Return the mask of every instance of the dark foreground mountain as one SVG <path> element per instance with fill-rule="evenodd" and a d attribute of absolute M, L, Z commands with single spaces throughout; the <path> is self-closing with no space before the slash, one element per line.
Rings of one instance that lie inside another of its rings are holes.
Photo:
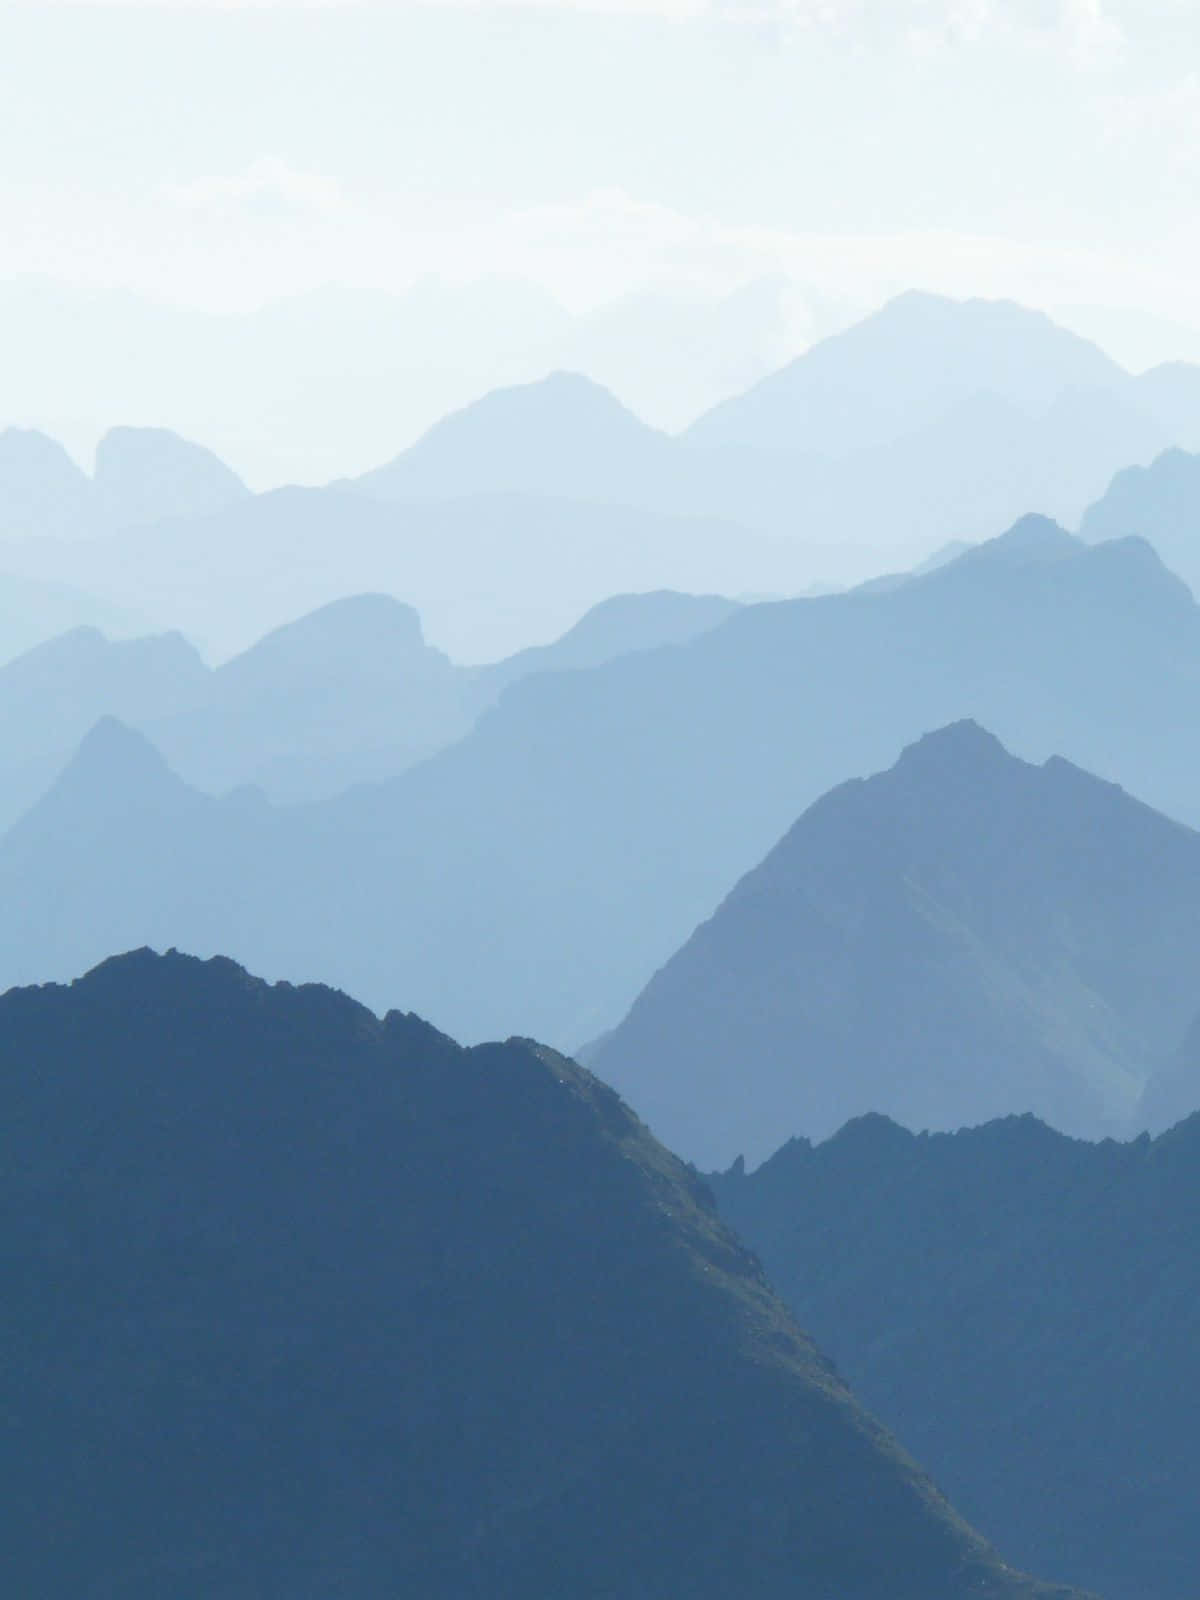
<path fill-rule="evenodd" d="M 589 1054 L 589 1064 L 632 1099 L 658 1135 L 703 1166 L 722 1165 L 740 1154 L 757 1163 L 776 1146 L 781 1128 L 825 1138 L 851 1117 L 874 1108 L 913 1128 L 952 1128 L 1026 1110 L 1071 1133 L 1094 1136 L 1131 1130 L 1144 1083 L 1180 1042 L 1200 992 L 1200 836 L 1057 757 L 1038 767 L 1016 759 L 978 725 L 965 721 L 923 738 L 882 775 L 841 785 L 812 806 L 650 982 L 624 1021 Z"/>
<path fill-rule="evenodd" d="M 3 1527 L 7 1584 L 15 1594 L 68 1597 L 419 1595 L 428 1600 L 741 1595 L 839 1600 L 1028 1600 L 1052 1593 L 1005 1568 L 858 1405 L 769 1291 L 756 1263 L 718 1222 L 703 1185 L 653 1140 L 613 1093 L 569 1061 L 525 1040 L 464 1050 L 413 1015 L 376 1016 L 327 988 L 268 988 L 232 964 L 141 953 L 112 960 L 70 987 L 9 992 L 0 1003 L 0 1076 L 6 1372 Z"/>
<path fill-rule="evenodd" d="M 69 977 L 115 948 L 162 943 L 233 956 L 271 977 L 326 978 L 382 1006 L 401 984 L 412 1003 L 470 1041 L 527 1031 L 571 1049 L 616 1025 L 652 976 L 814 800 L 838 783 L 890 766 L 904 746 L 930 730 L 972 716 L 1024 759 L 1062 756 L 1184 819 L 1200 819 L 1195 707 L 1200 699 L 1200 609 L 1141 540 L 1086 547 L 1045 526 L 1042 541 L 1022 530 L 889 590 L 744 607 L 689 642 L 630 654 L 591 669 L 535 673 L 509 688 L 461 741 L 398 777 L 286 815 L 256 817 L 253 848 L 243 838 L 247 815 L 227 807 L 212 816 L 212 846 L 197 877 L 193 841 L 178 832 L 195 807 L 182 795 L 179 817 L 136 799 L 146 764 L 95 763 L 0 840 L 0 983 Z M 153 865 L 129 817 L 149 814 L 164 854 Z M 138 905 L 153 914 L 142 930 L 130 918 Z"/>
<path fill-rule="evenodd" d="M 794 1139 L 753 1175 L 738 1168 L 713 1181 L 722 1214 L 761 1255 L 772 1280 L 869 1406 L 900 1434 L 960 1507 L 1016 1561 L 1093 1588 L 1110 1600 L 1192 1600 L 1200 1567 L 1200 1528 L 1194 1511 L 1200 1452 L 1194 1397 L 1200 1384 L 1200 1118 L 1193 1118 L 1152 1142 L 1086 1144 L 1066 1139 L 1025 1116 L 954 1134 L 912 1136 L 881 1117 L 867 1117 L 818 1147 Z"/>

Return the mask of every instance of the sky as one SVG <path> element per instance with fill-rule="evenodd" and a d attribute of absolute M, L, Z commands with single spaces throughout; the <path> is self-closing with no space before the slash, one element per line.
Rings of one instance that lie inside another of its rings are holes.
<path fill-rule="evenodd" d="M 418 282 L 460 285 L 501 278 L 584 318 L 629 295 L 694 308 L 768 279 L 785 284 L 777 359 L 908 287 L 1013 298 L 1062 314 L 1132 365 L 1200 351 L 1200 8 L 1187 0 L 573 0 L 569 3 L 294 4 L 283 0 L 129 0 L 125 3 L 8 0 L 0 12 L 0 287 L 32 275 L 83 289 L 119 289 L 149 300 L 227 315 L 331 286 L 399 292 Z M 662 424 L 680 422 L 664 397 Z"/>

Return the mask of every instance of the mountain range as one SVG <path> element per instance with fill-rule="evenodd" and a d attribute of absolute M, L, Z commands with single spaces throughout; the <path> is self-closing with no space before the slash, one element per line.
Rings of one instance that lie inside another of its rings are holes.
<path fill-rule="evenodd" d="M 1195 593 L 1200 591 L 1200 455 L 1173 448 L 1164 452 L 1147 466 L 1129 466 L 1116 475 L 1104 495 L 1089 508 L 1081 523 L 1081 536 L 1094 542 L 1135 534 L 1150 539 L 1165 561 L 1187 581 Z"/>
<path fill-rule="evenodd" d="M 275 631 L 212 671 L 178 633 L 112 641 L 94 628 L 73 629 L 0 667 L 0 830 L 14 822 L 52 782 L 89 728 L 106 715 L 147 731 L 180 777 L 211 794 L 250 784 L 280 802 L 328 797 L 357 783 L 393 776 L 461 736 L 507 685 L 528 674 L 599 664 L 625 653 L 690 638 L 733 613 L 737 603 L 717 597 L 659 593 L 613 596 L 578 621 L 561 639 L 485 667 L 458 667 L 423 641 L 420 619 L 413 609 L 386 595 L 351 595 Z"/>
<path fill-rule="evenodd" d="M 159 429 L 116 429 L 101 443 L 92 480 L 46 437 L 11 429 L 0 446 L 0 571 L 70 586 L 184 632 L 217 658 L 244 650 L 261 634 L 337 598 L 367 589 L 398 594 L 421 611 L 431 640 L 457 660 L 483 662 L 556 637 L 579 613 L 613 593 L 658 588 L 729 594 L 794 595 L 910 566 L 953 540 L 981 541 L 1033 509 L 1073 527 L 1122 469 L 1150 463 L 1171 446 L 1200 448 L 1200 370 L 1178 364 L 1133 378 L 1087 342 L 1018 305 L 908 293 L 672 434 L 650 426 L 593 379 L 565 370 L 493 390 L 449 413 L 393 458 L 354 479 L 254 496 L 209 453 Z"/>
<path fill-rule="evenodd" d="M 825 1144 L 792 1139 L 753 1174 L 740 1165 L 711 1180 L 723 1215 L 762 1258 L 773 1282 L 864 1400 L 905 1439 L 951 1497 L 1016 1561 L 1091 1587 L 1110 1600 L 1191 1600 L 1200 1556 L 1193 1491 L 1200 1471 L 1200 1442 L 1190 1401 L 1198 1382 L 1195 1308 L 1200 1297 L 1200 1118 L 1193 1117 L 1153 1141 L 1085 1143 L 1052 1132 L 1031 1117 L 1011 1118 L 957 1133 L 914 1136 L 878 1115 L 853 1121 Z"/>
<path fill-rule="evenodd" d="M 651 977 L 813 801 L 837 784 L 890 765 L 903 747 L 929 730 L 972 717 L 1026 761 L 1059 755 L 1184 822 L 1200 820 L 1200 790 L 1188 732 L 1200 682 L 1200 612 L 1186 587 L 1137 539 L 1089 547 L 1036 520 L 931 572 L 884 589 L 744 607 L 693 639 L 568 672 L 537 672 L 510 686 L 460 741 L 395 778 L 287 812 L 207 801 L 173 777 L 142 741 L 110 732 L 87 747 L 50 793 L 0 841 L 0 889 L 10 913 L 0 936 L 0 983 L 66 977 L 118 947 L 174 943 L 207 954 L 227 951 L 271 977 L 328 978 L 380 1005 L 401 985 L 413 1004 L 469 1041 L 527 1031 L 571 1049 L 615 1026 Z"/>
<path fill-rule="evenodd" d="M 176 516 L 204 515 L 222 510 L 249 496 L 250 492 L 233 471 L 210 451 L 163 428 L 114 427 L 107 432 L 97 445 L 93 475 L 87 476 L 58 442 L 36 430 L 10 427 L 0 433 L 0 538 L 13 539 L 52 537 L 71 540 Z"/>
<path fill-rule="evenodd" d="M 719 1222 L 704 1184 L 653 1140 L 616 1095 L 570 1061 L 525 1039 L 464 1050 L 411 1013 L 378 1017 L 329 988 L 267 987 L 231 963 L 141 952 L 111 960 L 72 985 L 11 992 L 0 999 L 0 1163 L 6 1284 L 5 1569 L 17 1593 L 195 1597 L 420 1594 L 428 1600 L 564 1595 L 625 1600 L 668 1594 L 833 1600 L 1069 1600 L 1068 1591 L 1024 1580 L 977 1537 L 848 1390 L 772 1294 L 755 1260 Z"/>
<path fill-rule="evenodd" d="M 1128 1131 L 1139 1122 L 1144 1085 L 1178 1048 L 1200 1005 L 1200 836 L 1057 757 L 1037 767 L 1015 759 L 975 723 L 960 723 L 924 737 L 887 772 L 840 786 L 813 805 L 648 984 L 622 1023 L 586 1055 L 590 1066 L 637 1105 L 656 1134 L 703 1167 L 724 1166 L 739 1154 L 757 1164 L 777 1146 L 780 1130 L 824 1139 L 857 1114 L 882 1111 L 911 1129 L 950 1129 L 1028 1110 L 1068 1133 L 1094 1137 Z M 1200 1085 L 1193 1076 L 1189 1111 L 1200 1110 Z"/>

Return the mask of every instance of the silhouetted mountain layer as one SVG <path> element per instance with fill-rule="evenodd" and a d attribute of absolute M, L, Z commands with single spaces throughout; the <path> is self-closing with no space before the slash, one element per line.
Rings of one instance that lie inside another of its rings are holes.
<path fill-rule="evenodd" d="M 1195 1310 L 1200 1303 L 1200 1118 L 1193 1118 L 1153 1142 L 1085 1144 L 1064 1138 L 1025 1116 L 954 1134 L 913 1135 L 874 1115 L 851 1124 L 818 1148 L 794 1139 L 752 1175 L 739 1168 L 712 1180 L 722 1214 L 762 1257 L 772 1280 L 863 1399 L 903 1437 L 958 1505 L 1014 1559 L 1117 1600 L 1191 1600 L 1200 1561 L 1200 1530 L 1194 1512 L 1200 1445 L 1191 1398 L 1200 1382 Z"/>
<path fill-rule="evenodd" d="M 46 580 L 75 583 L 117 603 L 137 603 L 220 658 L 246 649 L 264 633 L 347 595 L 364 592 L 399 594 L 420 612 L 428 637 L 460 662 L 489 662 L 559 636 L 592 606 L 617 594 L 671 589 L 700 594 L 800 591 L 817 577 L 864 576 L 874 567 L 845 549 L 760 535 L 710 512 L 680 518 L 642 510 L 507 494 L 391 505 L 346 488 L 287 489 L 247 499 L 220 513 L 165 522 L 86 542 L 32 540 L 0 549 L 0 567 Z"/>
<path fill-rule="evenodd" d="M 1200 456 L 1174 449 L 1163 452 L 1148 466 L 1128 467 L 1115 476 L 1104 495 L 1088 509 L 1080 527 L 1083 538 L 1095 541 L 1137 535 L 1150 541 L 1163 558 L 1196 592 L 1200 592 Z"/>
<path fill-rule="evenodd" d="M 911 292 L 711 410 L 676 438 L 647 427 L 595 383 L 568 373 L 492 393 L 441 421 L 395 460 L 358 480 L 366 492 L 386 499 L 443 498 L 474 493 L 518 492 L 526 497 L 573 496 L 671 514 L 715 514 L 766 532 L 874 547 L 885 541 L 912 556 L 955 538 L 984 538 L 1033 506 L 1073 524 L 1118 469 L 1150 458 L 1200 425 L 1200 395 L 1132 378 L 1087 341 L 1054 325 L 1046 316 L 1007 302 L 965 301 Z"/>
<path fill-rule="evenodd" d="M 100 629 L 112 637 L 121 638 L 149 631 L 150 625 L 145 616 L 66 585 L 0 573 L 0 666 L 31 649 L 77 627 L 85 626 Z"/>
<path fill-rule="evenodd" d="M 1053 1593 L 1004 1567 L 858 1405 L 770 1292 L 756 1263 L 717 1220 L 705 1188 L 651 1138 L 612 1092 L 565 1058 L 521 1039 L 465 1051 L 413 1015 L 376 1016 L 328 988 L 268 988 L 232 964 L 143 952 L 110 961 L 70 987 L 9 992 L 0 1002 L 0 1136 L 6 1290 L 5 1570 L 13 1591 L 44 1596 L 205 1597 L 419 1594 L 426 1600 L 505 1597 L 810 1596 L 815 1600 L 1026 1600 Z"/>
<path fill-rule="evenodd" d="M 183 779 L 212 794 L 251 784 L 276 801 L 307 800 L 335 794 L 354 784 L 393 776 L 461 736 L 508 684 L 529 673 L 601 663 L 624 653 L 694 636 L 736 611 L 736 603 L 713 597 L 660 593 L 614 597 L 586 615 L 558 641 L 483 668 L 460 668 L 424 642 L 415 610 L 383 594 L 347 597 L 275 631 L 211 672 L 178 634 L 113 643 L 93 629 L 76 629 L 0 668 L 0 830 L 8 826 L 47 788 L 92 724 L 107 715 L 143 728 Z"/>
<path fill-rule="evenodd" d="M 816 798 L 840 782 L 890 765 L 904 746 L 931 729 L 973 716 L 1025 760 L 1057 755 L 1126 787 L 1169 814 L 1200 819 L 1200 770 L 1189 733 L 1200 694 L 1200 613 L 1188 592 L 1140 541 L 1067 547 L 1059 560 L 1031 559 L 1029 529 L 889 591 L 744 607 L 700 637 L 584 670 L 537 673 L 511 686 L 461 741 L 398 777 L 283 817 L 260 815 L 252 848 L 240 837 L 247 818 L 218 807 L 200 876 L 188 841 L 163 813 L 150 831 L 164 834 L 163 861 L 152 864 L 121 811 L 136 812 L 137 776 L 120 782 L 121 805 L 106 798 L 112 777 L 97 769 L 53 800 L 53 827 L 34 810 L 0 845 L 0 890 L 9 913 L 0 931 L 0 983 L 66 977 L 118 946 L 170 942 L 206 953 L 227 952 L 272 977 L 325 977 L 382 1005 L 400 984 L 413 1003 L 471 1041 L 526 1030 L 572 1049 L 616 1024 L 651 977 Z M 62 836 L 92 841 L 75 877 L 61 872 Z"/>
<path fill-rule="evenodd" d="M 1144 1083 L 1180 1041 L 1200 993 L 1200 836 L 1060 759 L 1035 767 L 1010 757 L 992 736 L 968 721 L 924 737 L 886 773 L 840 786 L 813 805 L 648 984 L 624 1021 L 588 1054 L 589 1065 L 635 1102 L 657 1134 L 702 1166 L 721 1166 L 740 1154 L 757 1163 L 777 1145 L 780 1129 L 823 1138 L 854 1116 L 876 1109 L 912 1128 L 948 1129 L 1028 1110 L 1069 1133 L 1094 1136 L 1131 1130 Z"/>
<path fill-rule="evenodd" d="M 97 447 L 94 476 L 85 475 L 58 442 L 35 430 L 10 428 L 0 432 L 0 538 L 53 538 L 75 540 L 173 515 L 200 515 L 227 507 L 250 494 L 236 474 L 209 451 L 164 429 L 119 427 L 108 431 Z"/>

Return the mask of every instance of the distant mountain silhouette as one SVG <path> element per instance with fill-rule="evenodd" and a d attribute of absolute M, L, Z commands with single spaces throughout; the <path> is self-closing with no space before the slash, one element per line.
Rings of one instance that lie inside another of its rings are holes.
<path fill-rule="evenodd" d="M 479 669 L 459 667 L 424 642 L 417 612 L 387 595 L 358 595 L 339 600 L 271 633 L 212 672 L 179 634 L 111 642 L 94 629 L 76 629 L 0 667 L 0 832 L 32 804 L 67 762 L 82 736 L 97 719 L 108 714 L 143 729 L 184 781 L 212 794 L 251 784 L 275 801 L 301 801 L 331 796 L 357 783 L 393 776 L 463 735 L 507 685 L 533 672 L 597 664 L 637 649 L 691 638 L 738 609 L 733 600 L 662 592 L 614 597 L 588 613 L 558 641 Z"/>
<path fill-rule="evenodd" d="M 90 534 L 93 513 L 90 481 L 58 442 L 36 430 L 10 427 L 0 431 L 0 537 L 8 539 L 47 535 L 70 538 Z"/>
<path fill-rule="evenodd" d="M 231 954 L 271 976 L 326 977 L 382 1005 L 401 982 L 412 1003 L 470 1041 L 525 1031 L 572 1049 L 614 1027 L 655 972 L 810 805 L 835 784 L 890 766 L 902 748 L 929 730 L 972 716 L 1027 761 L 1060 755 L 1181 820 L 1200 821 L 1200 772 L 1188 733 L 1200 690 L 1200 610 L 1141 540 L 1080 547 L 1059 560 L 1032 560 L 1024 531 L 1016 543 L 969 555 L 893 589 L 743 607 L 699 637 L 578 671 L 535 673 L 510 687 L 462 740 L 397 777 L 282 817 L 256 818 L 262 836 L 244 860 L 243 818 L 225 809 L 212 825 L 234 830 L 197 876 L 186 841 L 152 865 L 132 828 L 95 829 L 88 813 L 105 805 L 78 795 L 78 815 L 56 827 L 90 841 L 112 879 L 60 878 L 59 843 L 32 812 L 0 846 L 0 892 L 9 913 L 0 933 L 0 983 L 66 976 L 119 945 L 162 942 Z M 123 902 L 120 940 L 103 932 L 114 897 Z M 146 908 L 145 931 L 130 920 L 135 904 Z M 55 915 L 44 916 L 54 882 Z M 16 931 L 27 917 L 37 936 Z"/>
<path fill-rule="evenodd" d="M 1148 467 L 1129 467 L 1115 475 L 1104 496 L 1089 508 L 1080 526 L 1083 538 L 1098 541 L 1135 534 L 1148 540 L 1171 567 L 1178 572 L 1196 593 L 1200 593 L 1200 457 L 1175 448 L 1162 453 Z"/>
<path fill-rule="evenodd" d="M 335 602 L 274 632 L 212 672 L 195 704 L 164 720 L 142 722 L 173 768 L 194 785 L 215 793 L 249 782 L 279 800 L 310 799 L 339 792 L 351 784 L 393 775 L 466 732 L 472 720 L 466 674 L 423 641 L 420 619 L 412 608 L 384 595 L 360 595 Z"/>
<path fill-rule="evenodd" d="M 702 1166 L 722 1166 L 739 1154 L 756 1163 L 777 1146 L 780 1130 L 824 1138 L 853 1116 L 878 1109 L 911 1128 L 952 1128 L 1029 1110 L 1072 1134 L 1098 1135 L 1130 1129 L 1144 1082 L 1180 1039 L 1200 993 L 1200 836 L 1057 758 L 1038 768 L 1012 758 L 990 734 L 968 721 L 926 736 L 884 774 L 840 786 L 811 807 L 648 985 L 624 1021 L 589 1054 L 589 1064 L 636 1104 L 657 1134 Z"/>
<path fill-rule="evenodd" d="M 93 487 L 99 517 L 106 527 L 117 529 L 176 516 L 203 515 L 218 511 L 247 497 L 250 492 L 240 478 L 212 452 L 163 428 L 118 427 L 107 432 L 97 445 Z"/>
<path fill-rule="evenodd" d="M 714 514 L 773 535 L 819 535 L 848 550 L 890 544 L 894 557 L 876 562 L 877 572 L 957 538 L 983 539 L 1032 506 L 1074 524 L 1118 468 L 1146 460 L 1177 439 L 1185 407 L 1143 387 L 1089 342 L 1056 326 L 1044 315 L 1004 301 L 962 301 L 911 292 L 712 409 L 675 438 L 641 424 L 611 395 L 589 380 L 563 372 L 533 384 L 494 392 L 442 421 L 390 463 L 358 480 L 364 491 L 387 499 L 448 498 L 471 492 L 579 498 L 679 515 Z"/>
<path fill-rule="evenodd" d="M 477 672 L 480 688 L 493 698 L 502 687 L 534 671 L 574 669 L 598 666 L 633 651 L 686 642 L 716 626 L 739 608 L 739 602 L 722 596 L 685 594 L 665 589 L 643 594 L 614 595 L 591 608 L 573 627 L 551 644 L 529 648 Z"/>
<path fill-rule="evenodd" d="M 575 501 L 502 495 L 386 505 L 352 489 L 288 489 L 239 501 L 222 512 L 139 527 L 69 548 L 47 540 L 0 548 L 0 568 L 55 582 L 71 582 L 120 604 L 135 604 L 182 631 L 217 659 L 244 650 L 267 632 L 348 594 L 375 592 L 398 594 L 419 610 L 428 638 L 460 662 L 490 662 L 531 645 L 555 639 L 592 606 L 614 595 L 668 588 L 696 594 L 798 591 L 818 575 L 862 575 L 871 565 L 840 549 L 757 534 L 706 511 L 690 518 Z"/>
<path fill-rule="evenodd" d="M 986 393 L 1032 416 L 1047 411 L 1065 391 L 1120 388 L 1127 375 L 1092 343 L 1055 325 L 1046 315 L 1008 301 L 956 300 L 910 290 L 849 329 L 824 340 L 744 393 L 720 403 L 686 430 L 687 442 L 697 446 L 781 451 L 814 450 L 840 458 L 872 446 L 890 443 L 947 416 L 956 407 Z"/>
<path fill-rule="evenodd" d="M 530 494 L 591 501 L 623 500 L 656 507 L 669 497 L 662 484 L 676 453 L 671 438 L 639 420 L 605 388 L 577 374 L 557 372 L 537 382 L 494 391 L 436 424 L 418 442 L 392 462 L 358 480 L 361 487 L 382 499 L 403 501 L 446 497 L 449 485 L 454 498 L 477 494 Z"/>
<path fill-rule="evenodd" d="M 79 627 L 43 644 L 0 667 L 0 829 L 9 825 L 46 789 L 89 729 L 104 715 L 135 722 L 150 721 L 193 701 L 202 692 L 209 674 L 197 652 L 178 634 L 111 641 L 94 628 Z"/>
<path fill-rule="evenodd" d="M 0 1133 L 6 1272 L 5 1570 L 15 1593 L 199 1599 L 217 1594 L 418 1594 L 429 1600 L 564 1594 L 634 1600 L 665 1594 L 842 1600 L 1048 1600 L 1056 1593 L 1003 1565 L 857 1403 L 771 1293 L 756 1262 L 718 1221 L 703 1184 L 655 1142 L 614 1094 L 569 1060 L 522 1039 L 465 1051 L 412 1014 L 377 1017 L 329 988 L 268 988 L 231 963 L 141 952 L 109 961 L 70 987 L 12 991 L 0 1000 Z"/>
<path fill-rule="evenodd" d="M 1017 1561 L 1119 1600 L 1192 1600 L 1200 1554 L 1193 1488 L 1200 1474 L 1200 1439 L 1190 1401 L 1200 1379 L 1194 1310 L 1200 1301 L 1200 1118 L 1194 1117 L 1154 1142 L 1084 1144 L 1053 1133 L 1030 1117 L 1009 1119 L 960 1133 L 913 1136 L 878 1116 L 858 1120 L 818 1147 L 794 1139 L 752 1175 L 738 1168 L 712 1180 L 722 1214 L 761 1256 L 775 1285 L 864 1399 L 915 1451 L 949 1495 Z"/>
<path fill-rule="evenodd" d="M 0 666 L 26 651 L 80 626 L 95 627 L 115 638 L 151 631 L 147 618 L 136 611 L 95 597 L 68 585 L 0 573 Z"/>
<path fill-rule="evenodd" d="M 211 452 L 164 429 L 119 427 L 108 431 L 97 447 L 94 477 L 89 477 L 56 441 L 35 430 L 9 428 L 0 433 L 0 539 L 52 538 L 69 541 L 90 538 L 102 532 L 177 515 L 200 515 L 219 510 L 250 494 L 240 479 Z"/>

